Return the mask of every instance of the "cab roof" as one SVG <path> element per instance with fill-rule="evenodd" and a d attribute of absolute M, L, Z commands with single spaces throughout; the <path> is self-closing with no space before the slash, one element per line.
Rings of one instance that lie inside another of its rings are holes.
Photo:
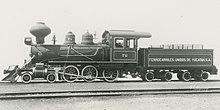
<path fill-rule="evenodd" d="M 151 36 L 151 34 L 147 32 L 136 32 L 132 30 L 108 30 L 110 31 L 105 31 L 103 34 L 103 38 L 106 34 L 110 34 L 110 36 L 117 37 L 128 37 L 143 38 L 150 38 Z"/>

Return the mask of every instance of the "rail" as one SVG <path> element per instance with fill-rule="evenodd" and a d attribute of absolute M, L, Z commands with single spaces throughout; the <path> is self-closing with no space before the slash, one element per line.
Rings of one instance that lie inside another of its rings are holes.
<path fill-rule="evenodd" d="M 29 92 L 11 93 L 1 93 L 0 96 L 0 100 L 17 99 L 21 99 L 46 98 L 59 98 L 78 97 L 88 97 L 107 96 L 121 96 L 140 95 L 154 95 L 173 94 L 215 94 L 220 93 L 220 88 L 192 88 L 188 89 L 147 89 L 125 90 L 95 90 L 91 91 L 87 90 L 81 91 L 62 91 L 44 92 Z"/>

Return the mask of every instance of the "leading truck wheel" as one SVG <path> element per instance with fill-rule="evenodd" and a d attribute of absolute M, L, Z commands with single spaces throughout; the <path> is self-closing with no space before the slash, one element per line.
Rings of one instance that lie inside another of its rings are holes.
<path fill-rule="evenodd" d="M 54 83 L 56 80 L 56 74 L 52 73 L 50 73 L 46 76 L 48 77 L 46 78 L 49 83 Z"/>
<path fill-rule="evenodd" d="M 146 72 L 142 77 L 141 75 L 142 80 L 147 82 L 151 82 L 154 78 L 154 74 L 151 72 Z"/>
<path fill-rule="evenodd" d="M 30 73 L 24 73 L 21 78 L 23 83 L 27 84 L 31 82 L 30 81 L 32 80 L 32 77 Z"/>
<path fill-rule="evenodd" d="M 75 66 L 69 65 L 71 66 L 67 66 L 64 71 L 63 78 L 66 82 L 74 82 L 77 78 L 79 75 L 79 71 L 77 67 Z"/>
<path fill-rule="evenodd" d="M 104 81 L 109 82 L 113 82 L 118 78 L 119 74 L 120 73 L 116 70 L 103 70 L 103 73 Z"/>

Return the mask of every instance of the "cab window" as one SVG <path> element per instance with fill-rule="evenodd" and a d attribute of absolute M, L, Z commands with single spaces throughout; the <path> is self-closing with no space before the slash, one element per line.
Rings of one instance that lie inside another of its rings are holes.
<path fill-rule="evenodd" d="M 124 39 L 122 38 L 115 38 L 115 48 L 124 48 Z"/>
<path fill-rule="evenodd" d="M 135 48 L 135 39 L 133 38 L 127 38 L 126 41 L 126 48 Z"/>

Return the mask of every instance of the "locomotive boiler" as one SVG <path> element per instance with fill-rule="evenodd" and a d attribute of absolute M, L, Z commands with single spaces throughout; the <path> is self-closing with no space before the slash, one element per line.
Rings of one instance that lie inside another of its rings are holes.
<path fill-rule="evenodd" d="M 96 79 L 102 79 L 108 82 L 112 82 L 125 75 L 129 74 L 133 77 L 139 77 L 144 81 L 151 81 L 155 79 L 160 79 L 164 81 L 171 81 L 173 74 L 177 74 L 178 79 L 183 81 L 198 80 L 206 81 L 209 75 L 217 75 L 217 70 L 213 63 L 213 49 L 203 49 L 203 46 L 198 47 L 197 45 L 163 45 L 159 47 L 138 48 L 138 40 L 141 38 L 150 38 L 151 34 L 147 32 L 138 32 L 127 30 L 115 30 L 105 31 L 102 35 L 102 43 L 93 43 L 93 35 L 88 32 L 82 35 L 82 41 L 79 45 L 75 41 L 75 36 L 71 31 L 66 34 L 64 44 L 56 44 L 55 36 L 52 44 L 44 44 L 44 38 L 51 33 L 51 29 L 41 22 L 39 22 L 30 29 L 30 33 L 36 37 L 36 43 L 33 43 L 30 37 L 25 38 L 24 43 L 31 47 L 30 54 L 31 59 L 20 68 L 18 65 L 10 66 L 8 70 L 4 70 L 4 74 L 9 74 L 2 80 L 7 81 L 15 81 L 15 78 L 21 76 L 22 82 L 27 83 L 34 79 L 42 78 L 51 83 L 59 80 L 69 82 L 73 82 L 77 80 L 84 80 L 88 82 L 92 82 Z"/>

